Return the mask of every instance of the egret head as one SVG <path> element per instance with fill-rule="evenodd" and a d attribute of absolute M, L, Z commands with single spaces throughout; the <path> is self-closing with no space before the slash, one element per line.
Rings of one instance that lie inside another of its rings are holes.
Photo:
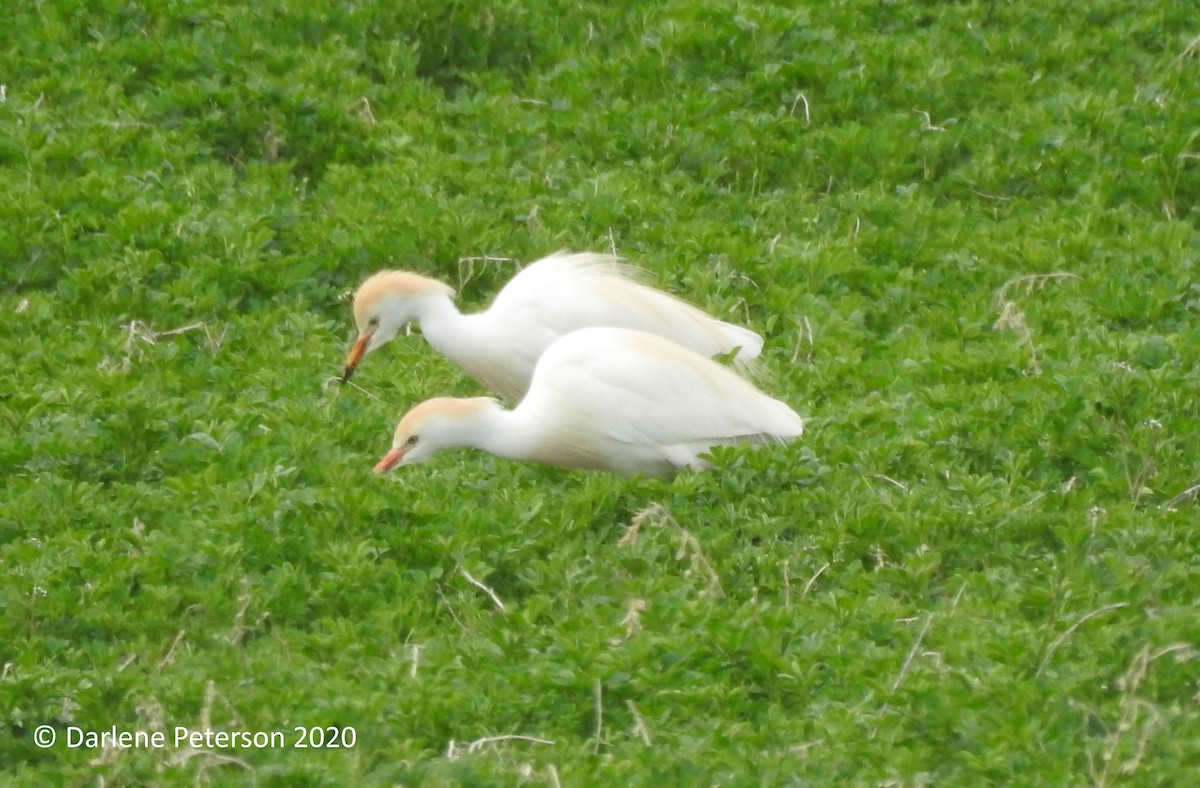
<path fill-rule="evenodd" d="M 368 278 L 356 291 L 353 302 L 353 315 L 359 333 L 348 355 L 342 378 L 343 383 L 348 380 L 366 355 L 393 339 L 402 328 L 418 318 L 422 304 L 430 297 L 452 298 L 454 290 L 442 282 L 407 271 L 382 271 Z"/>
<path fill-rule="evenodd" d="M 442 449 L 479 445 L 482 422 L 487 411 L 502 408 L 493 398 L 479 397 L 467 399 L 440 397 L 421 402 L 402 417 L 395 431 L 391 450 L 375 465 L 374 472 L 381 473 L 402 465 L 416 464 L 425 461 Z"/>

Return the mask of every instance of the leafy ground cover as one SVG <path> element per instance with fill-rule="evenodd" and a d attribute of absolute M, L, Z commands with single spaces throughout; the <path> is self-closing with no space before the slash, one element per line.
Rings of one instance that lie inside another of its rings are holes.
<path fill-rule="evenodd" d="M 1185 4 L 948 2 L 492 2 L 16 0 L 0 50 L 0 408 L 8 438 L 0 443 L 0 759 L 7 784 L 239 783 L 284 784 L 1188 784 L 1200 768 L 1200 500 L 1200 282 L 1200 59 L 1196 16 Z M 378 267 L 410 267 L 455 283 L 466 306 L 483 305 L 517 265 L 560 248 L 614 249 L 645 268 L 654 282 L 765 334 L 764 386 L 809 418 L 805 440 L 783 450 L 720 452 L 715 472 L 661 482 L 557 471 L 465 452 L 382 478 L 369 474 L 401 410 L 427 396 L 476 390 L 416 337 L 372 356 L 349 388 L 333 384 L 350 336 L 346 291 Z M 175 729 L 286 733 L 287 746 L 260 748 L 175 740 Z M 164 747 L 69 746 L 71 730 L 164 732 Z M 342 747 L 296 748 L 298 727 L 336 730 Z"/>

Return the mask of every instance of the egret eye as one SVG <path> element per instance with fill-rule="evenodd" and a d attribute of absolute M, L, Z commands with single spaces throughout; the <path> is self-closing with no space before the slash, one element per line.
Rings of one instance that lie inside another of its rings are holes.
<path fill-rule="evenodd" d="M 369 325 L 373 327 L 377 327 L 380 323 L 380 319 L 377 317 L 371 317 L 368 322 L 368 326 Z"/>
<path fill-rule="evenodd" d="M 418 441 L 418 435 L 411 435 L 407 440 L 404 445 L 405 447 L 410 448 L 416 445 Z"/>

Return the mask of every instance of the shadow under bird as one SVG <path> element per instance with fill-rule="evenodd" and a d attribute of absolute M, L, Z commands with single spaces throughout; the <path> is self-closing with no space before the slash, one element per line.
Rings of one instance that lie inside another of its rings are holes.
<path fill-rule="evenodd" d="M 349 353 L 341 380 L 347 381 L 365 357 L 394 338 L 407 324 L 418 323 L 425 338 L 436 350 L 492 392 L 514 403 L 525 395 L 539 357 L 555 340 L 581 328 L 601 326 L 635 329 L 662 336 L 707 358 L 736 351 L 735 360 L 743 362 L 760 355 L 763 342 L 761 336 L 743 327 L 720 321 L 682 300 L 633 280 L 633 269 L 609 254 L 558 252 L 525 267 L 504 286 L 486 311 L 463 315 L 453 302 L 454 289 L 439 281 L 406 271 L 383 271 L 368 278 L 355 293 L 352 310 L 359 334 Z"/>
<path fill-rule="evenodd" d="M 631 329 L 596 327 L 576 331 L 554 342 L 537 362 L 527 394 L 511 411 L 493 398 L 435 398 L 419 404 L 402 417 L 396 429 L 391 450 L 374 467 L 375 473 L 426 461 L 440 450 L 462 447 L 477 448 L 505 458 L 532 461 L 563 468 L 608 471 L 624 475 L 669 476 L 682 469 L 704 470 L 710 464 L 701 456 L 715 446 L 739 443 L 785 443 L 802 435 L 803 421 L 788 405 L 759 391 L 753 384 L 721 364 L 656 335 Z"/>

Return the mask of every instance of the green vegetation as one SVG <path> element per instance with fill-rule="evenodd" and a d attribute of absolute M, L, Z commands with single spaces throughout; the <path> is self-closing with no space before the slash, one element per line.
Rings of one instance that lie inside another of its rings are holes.
<path fill-rule="evenodd" d="M 0 47 L 0 417 L 0 759 L 7 784 L 592 784 L 1187 785 L 1200 769 L 1200 277 L 1200 27 L 1189 3 L 842 0 L 838 2 L 406 2 L 402 0 L 13 0 Z M 618 250 L 663 286 L 767 336 L 764 387 L 809 418 L 805 440 L 784 449 L 720 451 L 714 472 L 660 482 L 556 471 L 463 451 L 381 478 L 370 473 L 400 412 L 421 398 L 478 390 L 420 340 L 397 341 L 371 358 L 349 387 L 334 384 L 352 331 L 344 294 L 378 267 L 409 267 L 459 284 L 466 306 L 484 305 L 515 267 L 559 248 Z M 353 726 L 354 748 L 293 750 L 173 745 L 175 726 L 238 732 Z M 118 750 L 67 747 L 68 729 L 166 732 L 168 747 Z M 35 746 L 38 725 L 59 735 L 54 747 Z"/>

